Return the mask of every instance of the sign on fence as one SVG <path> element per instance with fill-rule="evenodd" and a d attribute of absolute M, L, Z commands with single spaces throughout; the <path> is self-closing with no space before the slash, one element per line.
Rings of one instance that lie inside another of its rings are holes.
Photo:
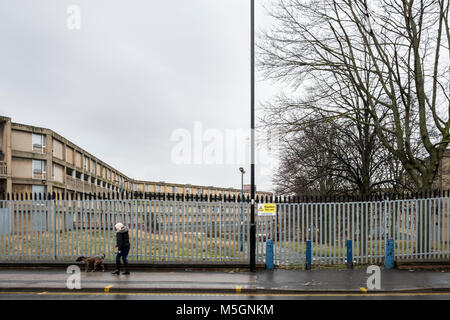
<path fill-rule="evenodd" d="M 268 203 L 269 204 L 258 204 L 258 216 L 275 216 L 276 214 L 276 204 L 272 204 Z"/>

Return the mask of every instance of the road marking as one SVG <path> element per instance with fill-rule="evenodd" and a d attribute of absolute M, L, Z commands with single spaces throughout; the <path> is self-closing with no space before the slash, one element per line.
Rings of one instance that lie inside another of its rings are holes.
<path fill-rule="evenodd" d="M 113 285 L 109 285 L 105 287 L 104 290 L 105 293 L 109 293 L 111 288 L 113 287 Z"/>
<path fill-rule="evenodd" d="M 151 293 L 145 292 L 141 293 L 137 292 L 133 293 L 119 292 L 115 293 L 107 292 L 0 292 L 0 294 L 7 295 L 41 295 L 45 293 L 45 295 L 53 296 L 117 296 L 115 295 L 124 296 L 231 296 L 262 297 L 397 297 L 420 296 L 450 296 L 450 292 L 433 292 L 425 293 L 427 292 L 417 293 L 291 293 L 293 294 L 285 293 L 276 294 L 258 293 L 183 293 L 171 292 L 157 293 L 155 292 Z"/>

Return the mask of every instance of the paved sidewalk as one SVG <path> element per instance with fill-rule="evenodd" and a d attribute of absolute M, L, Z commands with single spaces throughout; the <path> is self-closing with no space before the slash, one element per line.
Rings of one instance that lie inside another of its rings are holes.
<path fill-rule="evenodd" d="M 81 285 L 83 291 L 104 291 L 106 287 L 112 292 L 215 292 L 219 293 L 240 292 L 278 293 L 295 292 L 361 292 L 361 287 L 366 287 L 367 275 L 364 269 L 354 270 L 291 270 L 259 271 L 254 274 L 249 272 L 182 271 L 166 272 L 168 271 L 134 272 L 129 276 L 113 276 L 109 272 L 81 273 Z M 0 291 L 67 291 L 66 282 L 69 275 L 64 269 L 46 270 L 7 270 L 0 270 Z M 432 271 L 382 270 L 381 277 L 381 291 L 387 292 L 404 291 L 426 291 L 433 290 L 450 292 L 450 272 Z"/>

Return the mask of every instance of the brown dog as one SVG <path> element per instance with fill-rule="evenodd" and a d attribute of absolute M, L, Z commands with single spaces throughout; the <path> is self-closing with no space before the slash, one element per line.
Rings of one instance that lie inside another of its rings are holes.
<path fill-rule="evenodd" d="M 92 271 L 93 273 L 99 264 L 102 268 L 103 273 L 105 270 L 103 263 L 105 256 L 104 254 L 100 254 L 102 255 L 91 257 L 86 257 L 82 256 L 78 257 L 76 261 L 78 262 L 82 261 L 85 263 L 86 269 L 85 267 L 85 272 L 88 272 L 89 266 L 91 264 L 93 264 L 93 269 Z"/>

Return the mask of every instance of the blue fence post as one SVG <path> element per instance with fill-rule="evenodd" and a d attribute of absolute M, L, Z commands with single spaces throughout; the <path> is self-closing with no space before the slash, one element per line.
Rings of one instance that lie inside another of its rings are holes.
<path fill-rule="evenodd" d="M 272 270 L 274 269 L 274 265 L 273 246 L 273 241 L 272 239 L 268 239 L 266 243 L 266 270 Z"/>
<path fill-rule="evenodd" d="M 353 255 L 352 244 L 352 240 L 347 240 L 347 269 L 353 269 Z"/>
<path fill-rule="evenodd" d="M 395 258 L 394 245 L 395 243 L 393 239 L 388 239 L 386 244 L 385 257 L 385 269 L 390 269 L 394 268 L 395 264 Z"/>
<path fill-rule="evenodd" d="M 306 270 L 310 270 L 311 269 L 312 259 L 312 244 L 311 240 L 307 240 L 306 253 Z"/>

